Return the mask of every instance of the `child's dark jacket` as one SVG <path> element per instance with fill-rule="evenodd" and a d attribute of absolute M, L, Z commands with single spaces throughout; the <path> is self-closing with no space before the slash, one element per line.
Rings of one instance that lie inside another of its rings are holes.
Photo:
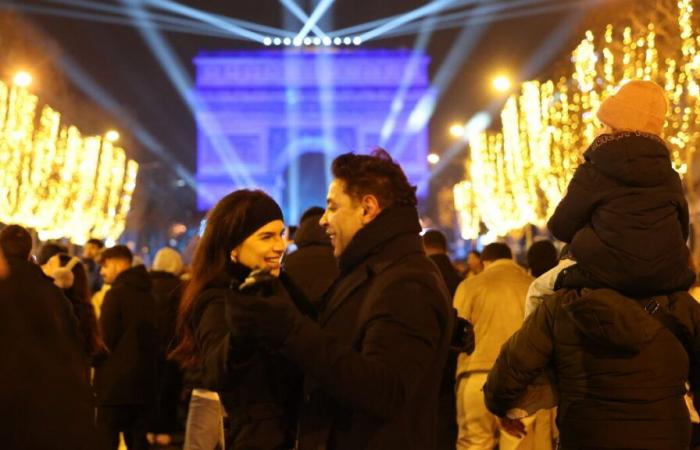
<path fill-rule="evenodd" d="M 680 178 L 672 166 L 669 152 L 663 140 L 655 136 L 636 132 L 624 132 L 599 136 L 584 154 L 585 160 L 577 169 L 570 183 L 566 194 L 548 222 L 549 229 L 557 239 L 569 243 L 571 252 L 582 269 L 603 284 L 631 296 L 644 296 L 687 290 L 696 278 L 689 266 L 689 253 L 686 243 L 689 231 L 689 213 Z"/>

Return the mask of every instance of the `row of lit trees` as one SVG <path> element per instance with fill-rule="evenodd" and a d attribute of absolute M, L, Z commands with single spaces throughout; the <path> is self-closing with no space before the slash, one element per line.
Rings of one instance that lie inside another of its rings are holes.
<path fill-rule="evenodd" d="M 523 83 L 519 93 L 508 98 L 501 113 L 502 131 L 497 133 L 480 133 L 469 137 L 471 158 L 467 162 L 468 179 L 453 188 L 463 238 L 478 237 L 480 222 L 497 235 L 505 235 L 528 224 L 543 225 L 562 197 L 567 185 L 585 150 L 596 134 L 595 112 L 603 99 L 619 85 L 627 80 L 639 78 L 653 80 L 665 87 L 671 107 L 663 136 L 671 146 L 674 168 L 684 176 L 693 177 L 688 168 L 692 161 L 700 133 L 700 88 L 697 81 L 700 74 L 700 38 L 693 28 L 693 0 L 679 0 L 677 6 L 676 34 L 670 32 L 667 23 L 660 38 L 655 21 L 643 26 L 628 26 L 618 31 L 610 24 L 599 35 L 590 30 L 571 55 L 573 67 L 567 76 L 542 82 L 530 81 Z"/>
<path fill-rule="evenodd" d="M 76 127 L 62 124 L 60 114 L 47 105 L 38 111 L 38 98 L 29 91 L 32 76 L 23 72 L 17 74 L 10 85 L 0 82 L 0 180 L 0 222 L 20 224 L 35 229 L 41 239 L 69 238 L 75 244 L 82 244 L 91 237 L 115 240 L 123 233 L 136 182 L 138 163 L 127 159 L 124 150 L 114 145 L 119 136 L 114 130 L 103 136 L 83 136 Z"/>

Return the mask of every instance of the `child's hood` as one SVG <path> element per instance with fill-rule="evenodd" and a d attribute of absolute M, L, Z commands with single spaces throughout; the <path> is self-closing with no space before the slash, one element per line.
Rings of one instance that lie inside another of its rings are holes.
<path fill-rule="evenodd" d="M 584 154 L 585 159 L 598 170 L 608 176 L 630 186 L 650 187 L 665 184 L 670 177 L 678 177 L 672 166 L 668 149 L 661 138 L 643 133 L 631 132 L 625 132 L 613 135 L 607 134 L 599 136 Z"/>

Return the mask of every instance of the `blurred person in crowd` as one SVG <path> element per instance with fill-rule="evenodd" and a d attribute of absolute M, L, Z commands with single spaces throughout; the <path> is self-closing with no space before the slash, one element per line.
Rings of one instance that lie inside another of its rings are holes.
<path fill-rule="evenodd" d="M 448 255 L 447 240 L 444 234 L 438 230 L 428 230 L 422 235 L 423 244 L 426 254 L 437 266 L 441 274 L 451 296 L 453 296 L 462 278 L 458 273 Z"/>
<path fill-rule="evenodd" d="M 552 432 L 550 412 L 526 418 L 523 422 L 527 433 L 524 438 L 515 437 L 507 433 L 493 414 L 487 410 L 483 395 L 482 388 L 503 344 L 523 323 L 526 294 L 533 278 L 514 261 L 510 248 L 505 243 L 491 243 L 484 248 L 481 256 L 484 266 L 483 272 L 467 279 L 460 284 L 454 299 L 454 304 L 461 316 L 473 324 L 476 344 L 475 351 L 470 355 L 460 355 L 456 374 L 457 384 L 458 449 L 472 450 L 493 449 L 497 444 L 500 450 L 546 450 L 552 448 Z M 528 358 L 524 352 L 521 357 Z"/>
<path fill-rule="evenodd" d="M 296 241 L 296 237 L 298 226 L 291 225 L 287 227 L 285 239 L 286 239 L 287 247 L 286 253 L 294 253 L 297 249 Z"/>
<path fill-rule="evenodd" d="M 455 374 L 458 356 L 458 352 L 450 351 L 444 368 L 440 392 L 438 415 L 438 450 L 455 449 L 457 436 L 456 402 L 455 391 Z M 447 287 L 451 297 L 453 297 L 462 278 L 455 268 L 447 253 L 447 240 L 444 234 L 438 230 L 428 230 L 422 236 L 423 244 L 426 254 L 437 266 Z"/>
<path fill-rule="evenodd" d="M 287 253 L 282 260 L 285 271 L 294 282 L 304 293 L 307 299 L 317 306 L 320 302 L 322 297 L 339 273 L 330 239 L 318 222 L 325 211 L 320 207 L 312 207 L 303 213 L 296 235 L 296 241 L 297 250 L 292 253 Z"/>
<path fill-rule="evenodd" d="M 1 448 L 11 450 L 39 449 L 46 450 L 88 450 L 99 449 L 94 422 L 94 399 L 87 375 L 88 366 L 84 354 L 84 343 L 69 302 L 58 287 L 30 259 L 33 240 L 25 228 L 10 224 L 0 232 L 0 248 L 7 261 L 9 273 L 5 279 L 0 279 L 0 315 L 4 323 L 0 327 L 0 383 L 3 387 L 0 391 L 0 424 Z"/>
<path fill-rule="evenodd" d="M 68 253 L 67 247 L 61 245 L 56 243 L 48 242 L 42 245 L 37 256 L 36 261 L 39 266 L 43 266 L 47 264 L 50 258 L 55 255 L 61 253 Z"/>
<path fill-rule="evenodd" d="M 101 335 L 94 307 L 91 300 L 91 296 L 86 269 L 77 257 L 72 257 L 65 253 L 58 253 L 51 257 L 42 268 L 45 274 L 53 279 L 55 284 L 61 289 L 72 304 L 73 312 L 78 321 L 79 328 L 83 339 L 85 354 L 91 364 L 100 357 L 105 356 L 108 352 Z"/>
<path fill-rule="evenodd" d="M 0 279 L 2 279 L 8 276 L 9 274 L 9 267 L 8 269 L 7 261 L 4 256 L 3 252 L 0 249 Z"/>
<path fill-rule="evenodd" d="M 190 403 L 184 449 L 213 449 L 220 440 L 221 414 L 217 397 L 221 399 L 232 425 L 226 438 L 226 449 L 249 449 L 270 450 L 291 448 L 294 444 L 301 377 L 297 368 L 276 350 L 295 321 L 293 316 L 285 317 L 271 329 L 261 324 L 253 334 L 238 324 L 236 318 L 236 305 L 263 302 L 274 306 L 284 314 L 312 314 L 312 307 L 292 285 L 281 269 L 281 259 L 286 249 L 282 211 L 276 202 L 262 191 L 238 190 L 222 198 L 209 214 L 203 235 L 196 248 L 192 265 L 192 277 L 185 288 L 178 323 L 178 344 L 171 355 L 188 370 L 188 380 L 194 389 Z"/>
<path fill-rule="evenodd" d="M 177 411 L 182 391 L 182 375 L 178 364 L 167 359 L 167 355 L 174 340 L 177 315 L 183 288 L 183 282 L 179 279 L 184 267 L 181 255 L 174 249 L 167 246 L 157 251 L 150 274 L 152 285 L 152 291 L 156 301 L 156 323 L 159 341 L 158 352 L 158 397 L 152 417 L 150 431 L 153 436 L 151 440 L 159 445 L 167 445 L 171 443 L 173 433 L 179 431 L 180 427 L 177 420 Z"/>
<path fill-rule="evenodd" d="M 140 450 L 149 448 L 146 438 L 148 423 L 148 415 L 155 399 L 156 391 L 157 338 L 156 325 L 155 301 L 151 291 L 151 281 L 144 266 L 132 267 L 132 253 L 126 246 L 118 245 L 104 250 L 101 254 L 101 273 L 105 282 L 112 286 L 105 296 L 99 321 L 104 340 L 110 352 L 109 356 L 97 365 L 95 373 L 95 384 L 98 404 L 97 423 L 101 433 L 105 450 L 116 450 L 119 444 L 119 432 L 123 433 L 128 450 Z"/>
<path fill-rule="evenodd" d="M 534 242 L 527 251 L 527 266 L 532 276 L 536 278 L 553 268 L 558 264 L 558 251 L 552 242 L 548 240 L 539 240 L 541 241 Z"/>
<path fill-rule="evenodd" d="M 469 252 L 467 259 L 467 272 L 464 278 L 468 278 L 472 276 L 476 275 L 480 273 L 484 270 L 484 265 L 482 261 L 481 254 L 478 250 L 473 250 Z"/>
<path fill-rule="evenodd" d="M 326 210 L 320 222 L 330 237 L 341 273 L 324 298 L 324 306 L 317 324 L 281 298 L 259 299 L 231 302 L 233 328 L 259 340 L 294 363 L 304 373 L 305 379 L 296 446 L 300 450 L 331 448 L 338 450 L 376 449 L 433 449 L 436 444 L 437 410 L 441 377 L 454 327 L 446 289 L 436 267 L 425 255 L 419 235 L 421 228 L 416 207 L 415 187 L 411 186 L 401 168 L 385 150 L 377 149 L 372 155 L 344 154 L 334 160 L 332 166 L 334 178 L 329 187 Z"/>
<path fill-rule="evenodd" d="M 89 286 L 91 293 L 96 293 L 102 288 L 103 280 L 100 271 L 101 269 L 98 263 L 100 253 L 104 247 L 104 243 L 101 239 L 91 238 L 86 243 L 83 249 L 82 260 L 87 270 Z"/>

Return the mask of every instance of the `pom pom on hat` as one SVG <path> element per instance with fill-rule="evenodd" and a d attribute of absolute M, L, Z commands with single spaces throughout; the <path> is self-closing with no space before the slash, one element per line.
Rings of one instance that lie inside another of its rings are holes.
<path fill-rule="evenodd" d="M 601 105 L 597 113 L 598 119 L 605 124 L 617 130 L 634 131 L 640 131 L 656 135 L 661 135 L 663 129 L 668 106 L 667 99 L 663 88 L 654 82 L 643 80 L 633 80 L 621 86 L 617 93 L 607 98 Z"/>

